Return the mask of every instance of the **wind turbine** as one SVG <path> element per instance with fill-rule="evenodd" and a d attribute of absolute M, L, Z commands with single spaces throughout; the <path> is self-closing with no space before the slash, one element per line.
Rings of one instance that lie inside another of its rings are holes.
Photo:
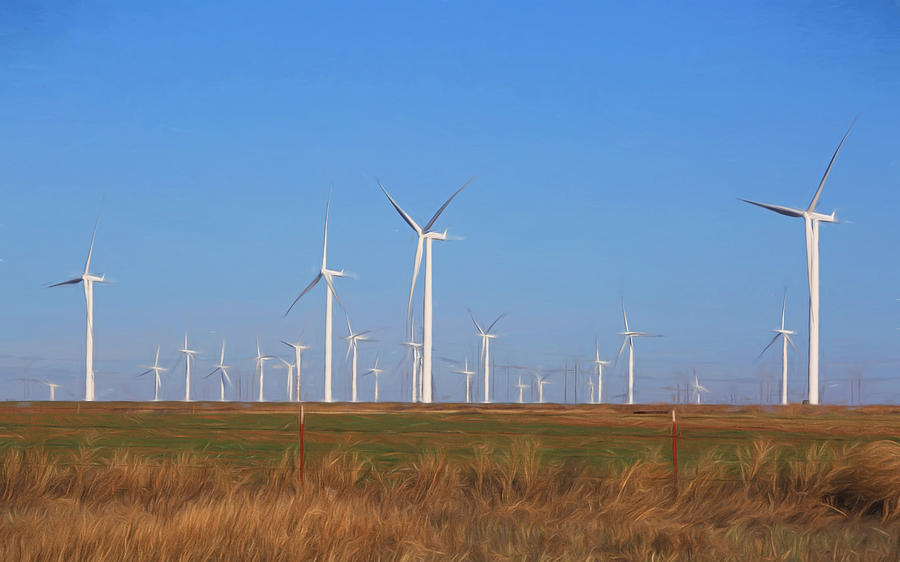
<path fill-rule="evenodd" d="M 468 366 L 468 359 L 466 356 L 463 369 L 455 370 L 451 372 L 458 374 L 464 375 L 466 378 L 466 403 L 471 403 L 471 383 L 472 377 L 475 373 L 475 371 L 470 370 Z"/>
<path fill-rule="evenodd" d="M 326 284 L 325 336 L 324 385 L 324 402 L 332 402 L 332 318 L 333 300 L 337 300 L 338 304 L 343 308 L 335 289 L 333 281 L 333 277 L 346 277 L 344 270 L 336 270 L 328 269 L 327 264 L 328 217 L 330 202 L 330 194 L 326 207 L 321 270 L 313 280 L 292 303 L 284 315 L 286 317 L 297 302 L 320 281 L 324 279 Z"/>
<path fill-rule="evenodd" d="M 42 383 L 48 387 L 50 391 L 50 399 L 51 401 L 55 401 L 55 389 L 61 386 L 60 384 L 52 383 L 51 383 L 47 381 L 42 381 Z"/>
<path fill-rule="evenodd" d="M 374 402 L 379 402 L 379 377 L 385 371 L 379 367 L 380 355 L 376 355 L 376 358 L 374 366 L 367 370 L 363 376 L 374 374 L 375 376 Z"/>
<path fill-rule="evenodd" d="M 225 350 L 225 341 L 223 337 L 219 364 L 214 365 L 214 369 L 204 378 L 208 378 L 218 372 L 220 373 L 220 401 L 225 401 L 225 383 L 232 384 L 231 380 L 227 373 L 228 366 L 224 364 Z"/>
<path fill-rule="evenodd" d="M 106 283 L 104 273 L 98 276 L 90 272 L 90 268 L 95 236 L 99 220 L 99 216 L 92 232 L 89 252 L 82 275 L 63 282 L 48 285 L 52 288 L 65 285 L 83 284 L 86 306 L 86 333 L 85 394 L 85 401 L 93 401 L 95 397 L 95 375 L 93 367 L 93 287 L 94 283 Z"/>
<path fill-rule="evenodd" d="M 303 351 L 309 349 L 310 347 L 302 343 L 302 333 L 297 342 L 291 343 L 282 340 L 282 343 L 292 348 L 295 353 L 295 361 L 294 363 L 296 371 L 296 400 L 297 402 L 301 401 L 301 356 Z"/>
<path fill-rule="evenodd" d="M 587 383 L 590 389 L 590 403 L 599 403 L 594 401 L 594 391 L 597 385 L 592 380 L 588 379 Z"/>
<path fill-rule="evenodd" d="M 409 341 L 403 342 L 403 345 L 407 347 L 407 357 L 412 353 L 412 389 L 411 402 L 414 403 L 420 401 L 421 393 L 421 380 L 419 368 L 421 367 L 421 356 L 422 344 L 415 341 L 414 337 Z"/>
<path fill-rule="evenodd" d="M 523 391 L 529 388 L 529 385 L 523 384 L 521 378 L 521 374 L 518 378 L 518 382 L 515 387 L 519 390 L 518 403 L 523 403 Z"/>
<path fill-rule="evenodd" d="M 701 393 L 709 393 L 708 389 L 700 384 L 697 376 L 695 371 L 693 380 L 691 383 L 691 388 L 692 392 L 696 398 L 696 404 L 701 404 Z"/>
<path fill-rule="evenodd" d="M 160 371 L 166 371 L 167 369 L 159 365 L 159 360 L 160 346 L 158 346 L 156 352 L 155 361 L 153 366 L 144 366 L 147 370 L 141 373 L 138 376 L 146 375 L 152 372 L 155 374 L 154 401 L 159 401 L 159 392 L 161 385 Z"/>
<path fill-rule="evenodd" d="M 358 343 L 362 341 L 372 341 L 365 335 L 371 332 L 371 330 L 355 333 L 352 330 L 348 315 L 346 318 L 348 330 L 348 335 L 344 339 L 348 342 L 348 346 L 345 360 L 349 358 L 352 350 L 352 402 L 358 402 L 357 384 L 358 380 L 357 375 Z"/>
<path fill-rule="evenodd" d="M 484 402 L 489 404 L 490 400 L 489 390 L 490 392 L 490 341 L 498 336 L 492 333 L 493 327 L 507 314 L 505 313 L 500 315 L 490 324 L 486 330 L 482 329 L 480 325 L 474 317 L 470 309 L 469 312 L 470 316 L 482 341 L 481 350 L 481 358 L 483 362 L 484 382 Z"/>
<path fill-rule="evenodd" d="M 611 366 L 611 362 L 600 360 L 599 351 L 599 339 L 595 337 L 595 358 L 590 361 L 596 366 L 597 374 L 597 382 L 596 386 L 597 390 L 597 398 L 596 403 L 602 403 L 603 373 L 603 366 Z"/>
<path fill-rule="evenodd" d="M 275 358 L 275 356 L 269 355 L 262 355 L 258 337 L 257 339 L 257 356 L 255 357 L 256 365 L 256 369 L 258 373 L 259 387 L 259 393 L 258 402 L 264 402 L 264 367 L 265 361 Z"/>
<path fill-rule="evenodd" d="M 788 343 L 796 351 L 798 351 L 790 336 L 796 333 L 794 331 L 785 329 L 785 315 L 786 295 L 783 300 L 781 323 L 781 328 L 772 330 L 776 334 L 766 347 L 762 351 L 759 356 L 760 358 L 779 338 L 783 338 L 782 347 L 782 377 L 781 400 L 782 405 L 788 405 L 787 391 L 788 385 L 787 381 L 788 367 Z"/>
<path fill-rule="evenodd" d="M 843 144 L 855 125 L 855 120 L 841 140 L 832 157 L 809 205 L 805 210 L 741 199 L 746 202 L 783 215 L 804 220 L 806 245 L 809 292 L 808 398 L 808 404 L 815 405 L 819 404 L 819 252 L 818 235 L 820 222 L 832 223 L 836 221 L 834 211 L 829 215 L 816 211 L 816 207 L 829 173 Z"/>
<path fill-rule="evenodd" d="M 627 404 L 633 404 L 634 372 L 634 338 L 639 337 L 662 337 L 661 335 L 651 334 L 644 332 L 630 330 L 628 323 L 626 311 L 623 298 L 622 302 L 623 316 L 625 330 L 618 334 L 624 337 L 622 345 L 617 356 L 617 360 L 621 356 L 627 344 L 629 350 L 628 361 L 628 375 Z"/>
<path fill-rule="evenodd" d="M 432 293 L 432 240 L 448 241 L 446 230 L 442 233 L 432 232 L 433 225 L 450 203 L 467 185 L 473 181 L 474 176 L 456 190 L 453 194 L 437 211 L 424 227 L 420 227 L 393 199 L 379 181 L 379 186 L 395 209 L 409 226 L 414 230 L 417 236 L 417 243 L 413 273 L 408 304 L 407 326 L 410 322 L 413 296 L 418 274 L 421 264 L 424 241 L 425 264 L 424 281 L 422 363 L 422 402 L 431 403 L 433 391 L 432 376 L 432 352 L 433 348 L 432 331 L 433 324 Z"/>
<path fill-rule="evenodd" d="M 549 384 L 550 382 L 545 375 L 535 374 L 536 381 L 538 386 L 538 403 L 544 403 L 543 396 L 543 388 L 545 384 Z"/>
<path fill-rule="evenodd" d="M 281 357 L 276 358 L 282 363 L 283 367 L 287 372 L 286 385 L 286 390 L 288 401 L 293 401 L 293 375 L 295 364 L 290 362 L 286 360 Z M 277 364 L 274 368 L 280 368 Z"/>
<path fill-rule="evenodd" d="M 191 401 L 190 396 L 191 361 L 194 360 L 194 357 L 198 352 L 189 348 L 188 343 L 188 336 L 187 331 L 185 332 L 184 347 L 178 351 L 185 354 L 186 367 L 185 376 L 185 401 Z"/>

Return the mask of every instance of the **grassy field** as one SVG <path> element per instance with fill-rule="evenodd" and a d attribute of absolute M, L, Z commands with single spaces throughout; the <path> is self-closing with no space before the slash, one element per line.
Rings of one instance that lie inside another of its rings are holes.
<path fill-rule="evenodd" d="M 900 408 L 737 408 L 717 406 L 677 406 L 679 478 L 676 492 L 672 471 L 671 406 L 518 406 L 307 404 L 305 425 L 306 473 L 301 484 L 298 462 L 298 409 L 292 404 L 174 403 L 40 403 L 0 404 L 0 559 L 218 560 L 223 559 L 548 559 L 711 559 L 884 560 L 900 557 Z M 62 531 L 48 535 L 47 525 Z"/>

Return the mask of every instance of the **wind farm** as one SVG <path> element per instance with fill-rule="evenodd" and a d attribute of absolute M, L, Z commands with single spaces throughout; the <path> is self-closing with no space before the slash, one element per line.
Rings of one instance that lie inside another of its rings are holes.
<path fill-rule="evenodd" d="M 900 236 L 895 217 L 900 206 L 899 107 L 900 9 L 891 3 L 724 4 L 484 3 L 297 4 L 277 0 L 257 6 L 108 3 L 0 7 L 0 118 L 0 441 L 0 560 L 894 560 L 900 548 Z"/>

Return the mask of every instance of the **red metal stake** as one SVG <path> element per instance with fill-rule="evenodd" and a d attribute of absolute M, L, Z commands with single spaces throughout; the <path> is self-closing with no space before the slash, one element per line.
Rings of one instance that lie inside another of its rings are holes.
<path fill-rule="evenodd" d="M 677 497 L 678 491 L 678 473 L 677 450 L 677 425 L 675 411 L 673 408 L 672 413 L 672 440 L 673 462 L 673 481 L 675 494 Z"/>

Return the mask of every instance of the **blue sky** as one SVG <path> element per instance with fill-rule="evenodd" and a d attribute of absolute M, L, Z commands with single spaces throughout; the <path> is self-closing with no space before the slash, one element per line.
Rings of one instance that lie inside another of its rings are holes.
<path fill-rule="evenodd" d="M 624 295 L 633 327 L 666 335 L 663 339 L 637 342 L 637 399 L 663 400 L 696 369 L 715 401 L 759 398 L 759 380 L 779 373 L 778 354 L 755 359 L 779 321 L 781 294 L 788 290 L 788 321 L 802 353 L 792 356 L 790 398 L 805 397 L 807 287 L 802 223 L 738 202 L 738 196 L 796 207 L 807 205 L 836 144 L 854 117 L 861 117 L 839 157 L 819 204 L 848 223 L 821 227 L 822 348 L 826 403 L 847 400 L 847 378 L 862 373 L 864 401 L 899 402 L 900 272 L 895 214 L 900 202 L 900 3 L 850 3 L 528 3 L 428 2 L 324 5 L 162 2 L 141 6 L 91 2 L 7 2 L 0 9 L 0 226 L 0 398 L 21 398 L 20 376 L 60 381 L 76 397 L 83 393 L 83 297 L 79 288 L 46 289 L 42 284 L 66 279 L 83 267 L 93 221 L 102 207 L 93 269 L 117 281 L 95 289 L 98 395 L 109 400 L 149 398 L 152 381 L 133 378 L 160 344 L 165 364 L 174 365 L 185 327 L 202 353 L 198 370 L 208 372 L 222 336 L 228 339 L 230 362 L 247 385 L 258 335 L 266 352 L 289 352 L 279 341 L 307 331 L 306 389 L 315 397 L 321 392 L 323 290 L 310 293 L 285 320 L 281 313 L 317 271 L 325 200 L 333 187 L 330 265 L 357 273 L 358 279 L 339 280 L 338 289 L 356 328 L 379 328 L 377 342 L 361 347 L 363 366 L 381 352 L 388 367 L 382 392 L 398 398 L 402 330 L 415 241 L 376 186 L 379 177 L 411 215 L 425 221 L 457 186 L 476 176 L 437 224 L 464 239 L 435 245 L 436 356 L 476 358 L 477 342 L 465 307 L 487 320 L 506 310 L 494 352 L 499 362 L 556 368 L 590 355 L 597 336 L 603 357 L 615 358 L 621 328 L 620 298 Z M 438 399 L 460 400 L 463 380 L 439 362 L 436 380 Z M 337 397 L 347 396 L 343 342 L 336 347 Z M 182 396 L 181 365 L 165 379 L 164 397 Z M 622 361 L 606 380 L 611 396 L 624 391 Z M 279 397 L 284 383 L 274 374 L 266 394 Z M 211 378 L 194 389 L 201 396 L 215 396 Z M 545 390 L 552 401 L 563 398 L 560 380 Z"/>

